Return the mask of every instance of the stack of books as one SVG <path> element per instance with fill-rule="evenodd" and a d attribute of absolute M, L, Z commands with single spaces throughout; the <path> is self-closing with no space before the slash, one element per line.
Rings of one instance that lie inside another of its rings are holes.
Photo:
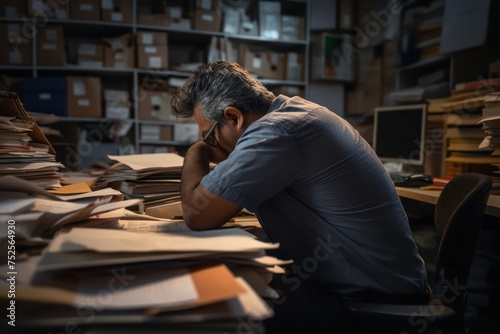
<path fill-rule="evenodd" d="M 52 146 L 34 120 L 28 115 L 18 97 L 15 93 L 4 92 L 0 91 L 0 176 L 5 175 L 14 175 L 33 183 L 46 189 L 55 189 L 61 187 L 61 178 L 59 172 L 65 166 L 55 159 L 55 151 Z"/>
<path fill-rule="evenodd" d="M 492 156 L 498 157 L 499 161 L 492 163 L 497 169 L 497 173 L 500 169 L 500 92 L 493 92 L 485 96 L 484 105 L 481 118 L 479 122 L 481 124 L 484 131 L 484 138 L 479 147 L 493 150 Z"/>
<path fill-rule="evenodd" d="M 496 149 L 500 148 L 500 92 L 495 92 L 487 95 L 484 100 L 484 107 L 482 110 L 482 116 L 480 122 L 484 131 L 485 136 L 483 142 L 481 143 L 481 147 L 487 147 L 491 149 Z"/>

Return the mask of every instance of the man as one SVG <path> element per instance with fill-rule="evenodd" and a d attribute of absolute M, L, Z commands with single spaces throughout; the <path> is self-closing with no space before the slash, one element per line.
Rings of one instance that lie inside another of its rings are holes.
<path fill-rule="evenodd" d="M 173 110 L 181 117 L 194 117 L 204 140 L 192 145 L 186 153 L 181 181 L 181 198 L 185 222 L 193 230 L 218 228 L 244 208 L 256 213 L 265 232 L 272 241 L 280 243 L 278 257 L 295 260 L 286 273 L 272 283 L 283 295 L 280 301 L 273 304 L 277 316 L 266 323 L 268 332 L 283 331 L 283 324 L 289 324 L 294 331 L 333 331 L 335 327 L 346 325 L 337 296 L 394 301 L 416 301 L 426 294 L 426 272 L 412 237 L 408 221 L 392 181 L 368 143 L 344 120 L 326 108 L 298 97 L 275 96 L 238 64 L 225 61 L 216 61 L 204 66 L 189 78 L 171 98 Z M 212 171 L 209 163 L 218 163 Z"/>

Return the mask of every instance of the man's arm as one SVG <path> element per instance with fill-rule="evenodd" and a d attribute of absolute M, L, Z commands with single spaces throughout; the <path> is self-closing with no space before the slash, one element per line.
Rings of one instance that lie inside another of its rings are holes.
<path fill-rule="evenodd" d="M 189 228 L 195 230 L 202 230 L 220 227 L 231 218 L 239 212 L 242 208 L 235 204 L 211 192 L 200 184 L 203 177 L 209 173 L 212 154 L 212 148 L 203 142 L 199 142 L 192 145 L 187 152 L 184 161 L 181 178 L 181 197 L 184 220 Z"/>

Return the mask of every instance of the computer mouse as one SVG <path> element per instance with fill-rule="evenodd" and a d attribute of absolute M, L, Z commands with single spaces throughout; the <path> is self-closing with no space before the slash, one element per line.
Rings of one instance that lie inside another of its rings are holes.
<path fill-rule="evenodd" d="M 413 174 L 411 175 L 406 177 L 402 183 L 401 186 L 412 187 L 420 187 L 430 185 L 434 184 L 433 183 L 433 178 L 430 176 L 426 174 Z"/>

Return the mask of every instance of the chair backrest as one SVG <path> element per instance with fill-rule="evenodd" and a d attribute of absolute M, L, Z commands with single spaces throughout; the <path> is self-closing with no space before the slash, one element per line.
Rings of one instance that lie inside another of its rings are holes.
<path fill-rule="evenodd" d="M 442 301 L 451 306 L 461 305 L 463 301 L 463 292 L 466 288 L 476 242 L 481 226 L 487 201 L 492 187 L 492 178 L 484 174 L 474 173 L 465 173 L 451 179 L 442 191 L 436 204 L 434 219 L 437 230 L 441 235 L 441 239 L 438 252 L 438 259 L 443 269 L 444 279 L 442 298 L 447 298 Z"/>

